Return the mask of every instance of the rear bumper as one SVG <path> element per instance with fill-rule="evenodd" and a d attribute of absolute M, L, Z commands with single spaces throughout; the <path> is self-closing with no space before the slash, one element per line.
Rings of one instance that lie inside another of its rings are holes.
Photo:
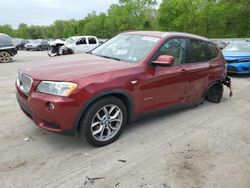
<path fill-rule="evenodd" d="M 25 95 L 16 87 L 16 97 L 19 105 L 23 112 L 37 125 L 42 128 L 56 133 L 71 136 L 75 136 L 76 131 L 73 125 L 76 117 L 79 111 L 78 107 L 78 103 L 68 98 L 59 97 L 35 92 L 29 97 Z M 52 102 L 56 108 L 53 110 L 48 109 L 48 102 Z"/>
<path fill-rule="evenodd" d="M 17 50 L 13 45 L 12 47 L 8 47 L 0 48 L 0 51 L 5 51 L 9 52 L 11 56 L 15 56 L 17 54 Z"/>
<path fill-rule="evenodd" d="M 231 77 L 227 76 L 226 76 L 222 83 L 229 88 L 230 91 L 229 96 L 232 97 L 233 96 L 232 87 Z"/>
<path fill-rule="evenodd" d="M 12 48 L 8 50 L 10 51 L 8 52 L 10 52 L 12 56 L 15 56 L 17 53 L 17 49 L 16 48 Z"/>

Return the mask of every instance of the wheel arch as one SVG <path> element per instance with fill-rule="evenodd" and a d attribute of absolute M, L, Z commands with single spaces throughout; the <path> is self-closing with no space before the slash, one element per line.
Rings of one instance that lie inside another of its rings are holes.
<path fill-rule="evenodd" d="M 97 94 L 89 99 L 82 107 L 77 115 L 73 125 L 73 129 L 76 130 L 77 130 L 79 124 L 82 116 L 87 109 L 95 102 L 100 99 L 105 97 L 112 96 L 119 98 L 124 104 L 126 106 L 128 117 L 128 121 L 132 120 L 134 117 L 134 105 L 132 96 L 126 91 L 122 90 L 108 90 L 110 91 L 105 91 Z"/>
<path fill-rule="evenodd" d="M 223 93 L 223 82 L 221 80 L 217 80 L 212 82 L 208 85 L 208 86 L 204 92 L 202 96 L 202 99 L 205 99 L 206 98 L 208 93 L 211 88 L 217 85 L 219 85 L 222 89 L 222 95 Z"/>

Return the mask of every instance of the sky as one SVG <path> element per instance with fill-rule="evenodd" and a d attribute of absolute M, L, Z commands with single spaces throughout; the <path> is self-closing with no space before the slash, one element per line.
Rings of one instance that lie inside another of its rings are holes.
<path fill-rule="evenodd" d="M 11 25 L 13 28 L 17 28 L 20 23 L 25 23 L 29 25 L 33 24 L 36 25 L 49 25 L 53 23 L 57 19 L 67 20 L 72 18 L 77 19 L 81 19 L 85 17 L 89 13 L 93 11 L 100 12 L 106 12 L 111 4 L 119 2 L 116 0 L 0 0 L 1 5 L 0 8 L 0 25 L 7 24 Z"/>

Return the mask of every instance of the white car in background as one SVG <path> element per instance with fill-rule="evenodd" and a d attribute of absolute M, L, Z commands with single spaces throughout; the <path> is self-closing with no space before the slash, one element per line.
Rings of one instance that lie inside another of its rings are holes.
<path fill-rule="evenodd" d="M 65 40 L 65 47 L 66 47 L 71 50 L 72 50 L 73 53 L 85 53 L 90 51 L 95 48 L 100 44 L 95 36 L 73 36 L 75 37 L 71 37 Z"/>
<path fill-rule="evenodd" d="M 52 48 L 48 51 L 48 55 L 51 57 L 55 57 L 53 56 L 72 54 L 81 53 L 85 53 L 90 51 L 100 45 L 100 44 L 96 37 L 94 36 L 74 36 L 69 38 L 64 41 L 60 39 L 56 39 L 56 40 L 50 42 L 50 47 Z"/>

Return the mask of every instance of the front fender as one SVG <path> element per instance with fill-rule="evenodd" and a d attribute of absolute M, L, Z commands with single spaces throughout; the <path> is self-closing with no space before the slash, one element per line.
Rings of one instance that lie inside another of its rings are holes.
<path fill-rule="evenodd" d="M 76 130 L 80 122 L 82 116 L 89 106 L 99 99 L 106 96 L 113 95 L 119 95 L 124 97 L 126 98 L 123 98 L 127 100 L 125 105 L 128 107 L 129 113 L 128 111 L 129 117 L 128 119 L 134 119 L 135 115 L 134 114 L 134 100 L 132 96 L 130 95 L 128 91 L 120 89 L 110 89 L 112 90 L 108 90 L 100 92 L 96 94 L 87 100 L 82 106 L 79 112 L 76 117 L 73 125 L 73 129 Z"/>

